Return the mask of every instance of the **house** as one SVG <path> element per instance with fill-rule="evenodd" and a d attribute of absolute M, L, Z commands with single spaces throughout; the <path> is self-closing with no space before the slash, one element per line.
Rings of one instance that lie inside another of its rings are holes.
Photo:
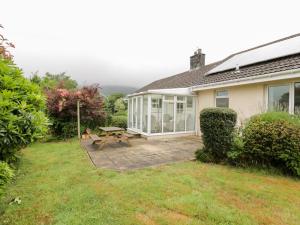
<path fill-rule="evenodd" d="M 269 110 L 282 110 L 291 113 L 296 113 L 300 112 L 300 34 L 296 34 L 288 37 L 233 54 L 220 61 L 205 65 L 205 56 L 199 48 L 190 59 L 190 70 L 184 72 L 179 74 L 155 81 L 143 87 L 134 93 L 128 96 L 128 129 L 132 131 L 140 133 L 145 136 L 170 135 L 188 135 L 200 133 L 199 118 L 199 114 L 202 109 L 209 107 L 229 107 L 235 110 L 238 114 L 238 121 L 241 123 L 251 116 Z"/>

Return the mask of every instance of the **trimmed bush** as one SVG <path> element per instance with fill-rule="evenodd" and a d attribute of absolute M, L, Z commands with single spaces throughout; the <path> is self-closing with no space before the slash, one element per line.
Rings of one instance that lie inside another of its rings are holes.
<path fill-rule="evenodd" d="M 202 110 L 200 114 L 200 125 L 204 147 L 202 150 L 206 154 L 205 158 L 209 159 L 213 159 L 213 161 L 218 162 L 223 161 L 225 158 L 226 160 L 227 152 L 231 149 L 233 140 L 233 135 L 237 118 L 236 112 L 231 109 L 225 108 L 207 108 Z M 198 151 L 198 158 L 202 159 L 199 156 L 200 153 Z"/>
<path fill-rule="evenodd" d="M 289 115 L 286 113 L 276 113 L 272 112 L 252 117 L 246 126 L 243 132 L 244 149 L 238 160 L 240 162 L 250 165 L 279 168 L 285 172 L 295 175 L 300 176 L 300 121 L 297 117 Z"/>
<path fill-rule="evenodd" d="M 114 126 L 120 127 L 126 129 L 127 127 L 127 116 L 112 116 L 111 124 Z"/>

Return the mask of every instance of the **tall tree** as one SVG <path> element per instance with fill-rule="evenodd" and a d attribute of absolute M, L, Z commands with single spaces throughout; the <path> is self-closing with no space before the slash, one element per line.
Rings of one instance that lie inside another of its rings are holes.
<path fill-rule="evenodd" d="M 44 113 L 45 107 L 45 99 L 43 96 L 39 87 L 28 80 L 23 76 L 22 71 L 12 61 L 12 55 L 7 50 L 7 45 L 13 47 L 13 45 L 5 41 L 6 39 L 0 34 L 1 39 L 0 44 L 1 51 L 0 56 L 0 160 L 10 162 L 14 161 L 16 159 L 15 155 L 16 151 L 37 139 L 42 137 L 47 132 L 48 121 Z"/>
<path fill-rule="evenodd" d="M 35 72 L 31 78 L 30 80 L 35 83 L 39 85 L 44 90 L 48 90 L 56 88 L 62 88 L 70 90 L 76 89 L 78 85 L 76 81 L 69 76 L 64 72 L 57 74 L 52 74 L 48 72 L 42 77 L 38 75 L 38 72 Z"/>

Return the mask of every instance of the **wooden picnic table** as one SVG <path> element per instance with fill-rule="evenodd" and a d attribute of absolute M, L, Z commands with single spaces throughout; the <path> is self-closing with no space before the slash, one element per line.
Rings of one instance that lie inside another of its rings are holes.
<path fill-rule="evenodd" d="M 128 138 L 129 138 L 133 137 L 129 134 L 124 133 L 125 129 L 118 127 L 100 127 L 100 130 L 104 132 L 104 135 L 100 137 L 99 137 L 96 135 L 92 135 L 90 136 L 93 141 L 93 144 L 100 144 L 100 147 L 98 148 L 102 149 L 103 148 L 105 144 L 115 143 L 122 142 L 126 142 L 129 144 Z"/>
<path fill-rule="evenodd" d="M 124 128 L 116 127 L 100 127 L 100 130 L 108 134 L 110 134 L 116 132 L 122 132 L 126 130 Z"/>

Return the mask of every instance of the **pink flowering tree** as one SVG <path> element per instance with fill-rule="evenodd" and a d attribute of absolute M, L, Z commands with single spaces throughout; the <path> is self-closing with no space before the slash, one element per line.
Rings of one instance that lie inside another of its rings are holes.
<path fill-rule="evenodd" d="M 55 136 L 59 136 L 63 138 L 74 136 L 76 133 L 77 111 L 77 102 L 79 99 L 80 105 L 80 110 L 82 129 L 89 127 L 93 129 L 104 124 L 106 115 L 104 111 L 104 104 L 103 99 L 99 92 L 99 86 L 97 85 L 86 86 L 78 90 L 73 91 L 65 89 L 60 84 L 60 87 L 46 92 L 47 98 L 47 108 L 48 114 L 52 121 L 52 132 Z"/>

